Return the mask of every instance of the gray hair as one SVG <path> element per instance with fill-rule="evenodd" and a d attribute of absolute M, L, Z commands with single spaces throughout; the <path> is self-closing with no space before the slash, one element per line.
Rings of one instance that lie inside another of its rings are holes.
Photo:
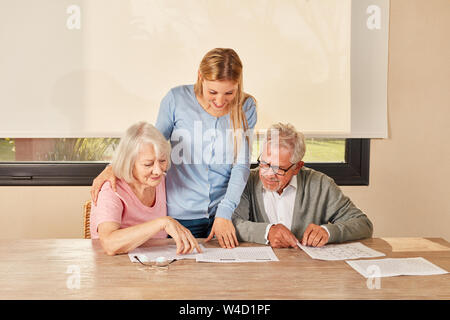
<path fill-rule="evenodd" d="M 153 147 L 157 157 L 164 157 L 167 161 L 169 169 L 170 163 L 170 155 L 171 149 L 170 144 L 161 133 L 151 124 L 143 121 L 135 124 L 128 128 L 125 134 L 121 139 L 113 158 L 112 165 L 113 172 L 116 177 L 124 180 L 129 183 L 134 182 L 133 170 L 136 159 L 142 145 L 151 144 Z"/>
<path fill-rule="evenodd" d="M 273 141 L 277 146 L 286 148 L 291 151 L 291 155 L 290 162 L 293 164 L 300 162 L 303 158 L 306 151 L 306 147 L 305 143 L 304 136 L 301 132 L 297 131 L 293 125 L 289 124 L 278 123 L 273 125 L 268 129 L 265 141 L 265 145 Z"/>

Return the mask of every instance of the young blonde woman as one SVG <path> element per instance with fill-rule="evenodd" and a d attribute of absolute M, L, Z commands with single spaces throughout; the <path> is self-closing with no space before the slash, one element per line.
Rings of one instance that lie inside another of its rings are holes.
<path fill-rule="evenodd" d="M 184 226 L 190 230 L 195 237 L 211 239 L 214 235 L 222 248 L 232 248 L 239 245 L 231 217 L 238 204 L 249 175 L 250 159 L 250 137 L 257 120 L 255 99 L 243 91 L 242 61 L 233 49 L 216 48 L 208 52 L 201 61 L 196 84 L 179 86 L 171 89 L 162 100 L 157 120 L 156 126 L 172 144 L 172 167 L 167 173 L 166 185 L 167 191 L 167 205 L 168 215 L 176 219 Z M 95 202 L 97 191 L 104 181 L 110 180 L 113 185 L 115 179 L 109 167 L 93 181 L 92 196 Z"/>

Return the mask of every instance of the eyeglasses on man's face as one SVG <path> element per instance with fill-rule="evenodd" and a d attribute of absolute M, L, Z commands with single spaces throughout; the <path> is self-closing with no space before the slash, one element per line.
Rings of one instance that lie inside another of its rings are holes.
<path fill-rule="evenodd" d="M 296 164 L 293 164 L 287 168 L 285 169 L 282 168 L 278 166 L 274 166 L 260 159 L 261 156 L 259 156 L 257 160 L 258 165 L 260 169 L 260 170 L 267 171 L 270 169 L 271 169 L 274 174 L 278 176 L 283 176 Z"/>

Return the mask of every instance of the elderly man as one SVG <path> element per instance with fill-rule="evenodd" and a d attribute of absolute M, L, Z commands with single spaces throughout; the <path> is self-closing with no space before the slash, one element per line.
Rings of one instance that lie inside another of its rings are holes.
<path fill-rule="evenodd" d="M 258 160 L 259 167 L 252 170 L 239 205 L 235 211 L 232 218 L 239 240 L 267 244 L 275 248 L 296 247 L 298 242 L 304 245 L 313 246 L 322 246 L 328 243 L 336 243 L 371 237 L 373 229 L 372 222 L 342 192 L 332 179 L 324 174 L 305 167 L 302 159 L 305 153 L 304 136 L 291 125 L 279 124 L 272 126 L 269 130 L 261 155 Z"/>

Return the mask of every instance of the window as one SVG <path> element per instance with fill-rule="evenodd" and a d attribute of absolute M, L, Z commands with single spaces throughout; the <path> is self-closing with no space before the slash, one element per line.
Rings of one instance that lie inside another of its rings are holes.
<path fill-rule="evenodd" d="M 306 153 L 303 159 L 304 162 L 309 163 L 313 162 L 328 163 L 341 163 L 345 162 L 345 143 L 346 139 L 314 138 L 305 139 L 306 145 Z M 255 163 L 257 159 L 261 152 L 262 143 L 261 139 L 255 139 L 253 144 L 252 157 L 252 162 Z"/>
<path fill-rule="evenodd" d="M 333 178 L 338 185 L 369 185 L 369 173 L 370 151 L 370 139 L 345 139 L 345 163 L 322 163 L 316 162 L 306 163 L 307 166 L 316 170 L 324 173 Z"/>
<path fill-rule="evenodd" d="M 65 138 L 63 139 L 0 139 L 0 185 L 17 186 L 25 186 L 29 185 L 44 186 L 56 185 L 63 186 L 87 186 L 92 184 L 92 180 L 98 175 L 111 160 L 114 151 L 119 142 L 118 138 Z M 369 169 L 369 155 L 370 139 L 322 139 L 312 138 L 306 140 L 307 152 L 304 159 L 306 166 L 322 172 L 333 178 L 340 185 L 368 185 Z M 256 164 L 256 159 L 259 155 L 260 141 L 255 139 L 252 155 L 252 162 Z"/>
<path fill-rule="evenodd" d="M 338 185 L 369 185 L 369 161 L 370 139 L 345 139 L 315 138 L 310 138 L 306 140 L 306 153 L 304 158 L 305 166 L 324 173 L 333 178 Z M 252 168 L 256 166 L 256 160 L 260 153 L 260 142 L 256 139 L 253 147 L 252 162 Z"/>

